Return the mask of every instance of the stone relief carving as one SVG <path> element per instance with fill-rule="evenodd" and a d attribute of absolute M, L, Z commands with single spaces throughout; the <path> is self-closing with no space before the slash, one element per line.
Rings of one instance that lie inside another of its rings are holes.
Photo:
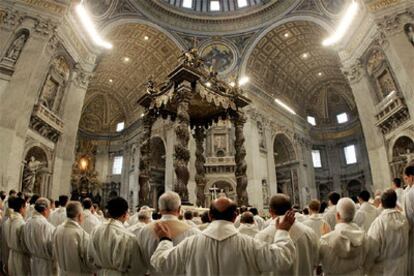
<path fill-rule="evenodd" d="M 5 58 L 6 58 L 16 63 L 19 57 L 28 38 L 28 33 L 24 32 L 15 38 L 15 39 L 11 44 L 9 48 L 6 53 Z"/>
<path fill-rule="evenodd" d="M 348 68 L 343 70 L 344 75 L 346 76 L 351 83 L 358 82 L 360 79 L 362 75 L 362 69 L 363 67 L 360 59 L 357 59 L 355 63 Z"/>
<path fill-rule="evenodd" d="M 70 69 L 68 64 L 66 60 L 63 56 L 59 56 L 52 61 L 50 69 L 39 98 L 39 103 L 43 105 L 51 111 L 55 113 L 58 113 L 60 107 L 60 103 L 62 99 L 64 90 L 70 73 Z"/>
<path fill-rule="evenodd" d="M 404 30 L 406 34 L 409 41 L 412 45 L 414 48 L 414 24 L 410 23 L 409 23 L 404 26 Z"/>
<path fill-rule="evenodd" d="M 257 124 L 258 133 L 259 137 L 259 149 L 262 150 L 266 150 L 266 142 L 265 131 L 261 122 L 258 121 Z"/>
<path fill-rule="evenodd" d="M 385 56 L 383 52 L 379 50 L 374 50 L 370 56 L 367 63 L 367 70 L 369 74 L 371 74 L 382 65 L 385 59 Z"/>
<path fill-rule="evenodd" d="M 393 78 L 388 70 L 386 69 L 378 78 L 377 76 L 377 80 L 382 93 L 382 96 L 385 97 L 391 92 L 393 91 L 397 91 L 397 89 Z"/>

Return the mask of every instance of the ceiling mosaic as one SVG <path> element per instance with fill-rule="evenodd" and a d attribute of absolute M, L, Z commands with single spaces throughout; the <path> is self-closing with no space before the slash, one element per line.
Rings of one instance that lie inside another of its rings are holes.
<path fill-rule="evenodd" d="M 108 114 L 93 117 L 96 123 L 92 124 L 96 131 L 110 132 L 116 130 L 110 122 L 124 118 L 127 125 L 135 121 L 139 116 L 139 108 L 136 103 L 138 98 L 145 92 L 145 84 L 151 76 L 155 81 L 163 79 L 176 65 L 177 59 L 181 52 L 174 42 L 163 33 L 155 29 L 145 25 L 139 24 L 125 24 L 117 27 L 109 33 L 106 37 L 113 45 L 113 49 L 104 54 L 100 59 L 96 68 L 94 76 L 90 83 L 86 95 L 83 117 L 88 117 L 90 113 L 101 113 L 99 104 L 96 104 L 96 100 L 108 102 L 112 105 L 119 105 L 119 107 L 109 108 L 109 110 L 115 110 L 118 112 L 108 112 Z M 118 101 L 111 100 L 116 98 Z"/>
<path fill-rule="evenodd" d="M 355 107 L 351 91 L 340 69 L 340 63 L 337 54 L 332 50 L 321 45 L 321 41 L 328 35 L 320 26 L 308 21 L 296 21 L 282 24 L 266 34 L 256 45 L 247 61 L 246 72 L 251 78 L 254 84 L 274 97 L 280 98 L 294 108 L 296 112 L 304 116 L 310 113 L 318 114 L 321 119 L 328 121 L 329 110 L 335 108 L 330 104 L 343 105 L 352 111 Z M 338 96 L 331 97 L 331 92 Z"/>

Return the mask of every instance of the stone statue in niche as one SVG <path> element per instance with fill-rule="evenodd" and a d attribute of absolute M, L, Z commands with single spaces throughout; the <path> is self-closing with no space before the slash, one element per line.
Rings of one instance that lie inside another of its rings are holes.
<path fill-rule="evenodd" d="M 270 194 L 269 187 L 267 184 L 267 183 L 266 179 L 263 179 L 262 182 L 262 190 L 263 204 L 264 206 L 268 206 L 269 204 L 270 195 L 268 194 Z"/>
<path fill-rule="evenodd" d="M 265 135 L 262 123 L 261 122 L 257 122 L 257 125 L 259 137 L 259 148 L 261 149 L 265 149 L 266 147 L 265 139 Z"/>
<path fill-rule="evenodd" d="M 218 195 L 218 198 L 225 197 L 227 197 L 227 195 L 224 190 L 225 189 L 220 189 L 220 191 Z"/>
<path fill-rule="evenodd" d="M 378 78 L 378 82 L 382 93 L 385 98 L 390 92 L 395 91 L 396 91 L 396 87 L 393 79 L 391 75 L 388 70 L 385 70 L 383 74 L 381 74 Z"/>
<path fill-rule="evenodd" d="M 36 160 L 34 156 L 31 156 L 30 161 L 26 162 L 23 174 L 23 191 L 31 193 L 36 184 L 38 184 L 39 180 L 40 173 L 42 172 L 42 169 L 46 167 L 46 163 L 38 160 Z"/>
<path fill-rule="evenodd" d="M 414 24 L 409 23 L 404 26 L 404 30 L 406 34 L 408 39 L 414 47 Z"/>
<path fill-rule="evenodd" d="M 57 83 L 50 78 L 46 81 L 41 94 L 40 101 L 44 106 L 50 109 L 52 109 L 54 101 L 56 97 L 59 87 L 58 83 Z"/>
<path fill-rule="evenodd" d="M 6 53 L 6 58 L 8 58 L 16 62 L 18 59 L 27 40 L 28 36 L 26 33 L 22 33 L 14 40 Z"/>

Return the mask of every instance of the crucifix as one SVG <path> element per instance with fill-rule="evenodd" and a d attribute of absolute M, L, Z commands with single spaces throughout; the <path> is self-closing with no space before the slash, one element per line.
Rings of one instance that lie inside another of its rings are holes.
<path fill-rule="evenodd" d="M 211 188 L 209 188 L 210 194 L 211 192 L 211 200 L 213 200 L 217 199 L 217 191 L 220 189 L 215 186 L 217 185 L 215 185 Z"/>

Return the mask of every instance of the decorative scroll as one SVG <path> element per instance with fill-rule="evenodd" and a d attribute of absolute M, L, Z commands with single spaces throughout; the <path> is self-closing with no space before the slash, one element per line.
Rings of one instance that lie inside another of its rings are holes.
<path fill-rule="evenodd" d="M 177 179 L 176 186 L 174 190 L 179 194 L 183 203 L 188 203 L 188 191 L 187 186 L 189 178 L 189 171 L 187 166 L 190 158 L 190 152 L 188 148 L 189 137 L 190 137 L 189 131 L 190 121 L 189 108 L 189 104 L 191 97 L 191 84 L 187 82 L 183 82 L 177 91 L 177 119 L 175 127 L 175 132 L 177 140 L 174 147 L 175 153 L 175 157 L 174 166 Z"/>
<path fill-rule="evenodd" d="M 237 185 L 236 189 L 237 193 L 238 205 L 248 205 L 248 198 L 246 189 L 247 187 L 247 177 L 246 172 L 247 168 L 247 164 L 245 160 L 246 152 L 244 144 L 245 138 L 243 133 L 243 129 L 246 119 L 243 113 L 239 111 L 233 120 L 235 128 L 235 142 L 234 144 L 236 153 L 235 154 L 236 169 L 235 173 Z"/>
<path fill-rule="evenodd" d="M 196 172 L 195 178 L 196 186 L 196 191 L 197 201 L 195 205 L 205 207 L 205 196 L 204 192 L 205 186 L 207 181 L 205 175 L 205 166 L 206 159 L 204 155 L 204 149 L 203 144 L 206 137 L 205 131 L 204 127 L 197 127 L 195 130 L 194 138 L 196 142 L 196 153 L 195 151 L 196 158 L 195 164 Z"/>
<path fill-rule="evenodd" d="M 139 184 L 140 188 L 139 193 L 139 205 L 150 205 L 150 199 L 149 195 L 150 187 L 149 183 L 151 174 L 150 170 L 151 152 L 150 142 L 151 138 L 152 126 L 155 121 L 155 117 L 151 114 L 147 113 L 143 119 L 143 136 L 142 138 L 143 142 L 140 149 L 141 154 L 140 159 L 139 167 L 140 171 L 139 178 Z"/>

